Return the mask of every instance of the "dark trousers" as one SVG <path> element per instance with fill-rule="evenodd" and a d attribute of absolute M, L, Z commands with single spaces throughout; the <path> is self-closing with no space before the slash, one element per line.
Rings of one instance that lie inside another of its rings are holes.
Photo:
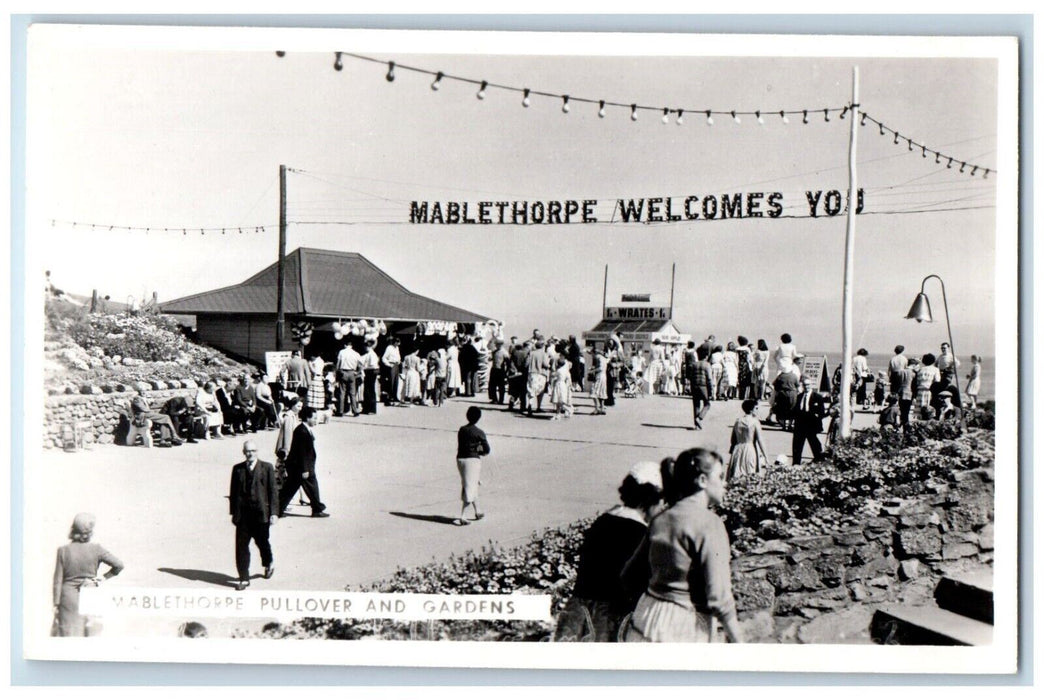
<path fill-rule="evenodd" d="M 307 478 L 303 478 L 300 472 L 288 473 L 280 490 L 280 512 L 284 513 L 294 495 L 299 489 L 303 489 L 312 509 L 312 515 L 325 511 L 326 507 L 320 500 L 318 484 L 315 473 L 313 470 Z"/>
<path fill-rule="evenodd" d="M 803 425 L 799 421 L 795 423 L 793 431 L 792 447 L 793 465 L 799 464 L 802 458 L 804 444 L 807 441 L 812 451 L 814 460 L 819 460 L 822 455 L 822 446 L 816 428 Z"/>
<path fill-rule="evenodd" d="M 364 370 L 363 385 L 363 402 L 362 413 L 376 414 L 377 410 L 377 381 L 378 371 L 375 369 Z"/>
<path fill-rule="evenodd" d="M 359 412 L 357 401 L 357 388 L 359 376 L 357 372 L 344 372 L 338 371 L 338 390 L 337 415 L 344 415 L 345 401 L 347 397 L 352 413 L 357 415 Z"/>
<path fill-rule="evenodd" d="M 617 382 L 616 374 L 609 374 L 607 377 L 607 397 L 604 402 L 604 405 L 609 406 L 615 406 L 615 399 L 614 395 Z"/>
<path fill-rule="evenodd" d="M 490 374 L 488 389 L 488 393 L 490 401 L 497 404 L 503 404 L 505 395 L 506 375 L 504 368 L 492 368 Z"/>
<path fill-rule="evenodd" d="M 390 367 L 385 367 L 386 377 L 386 381 L 384 393 L 386 397 L 385 404 L 388 405 L 398 402 L 398 394 L 400 369 L 398 365 Z"/>
<path fill-rule="evenodd" d="M 521 392 L 519 396 L 520 404 L 520 412 L 525 413 L 527 412 L 529 403 L 528 400 L 528 372 L 523 372 L 521 375 L 520 385 L 521 383 Z"/>
<path fill-rule="evenodd" d="M 463 372 L 463 388 L 465 395 L 471 397 L 475 396 L 478 382 L 478 376 L 476 370 L 470 369 Z"/>
<path fill-rule="evenodd" d="M 235 539 L 236 561 L 237 572 L 240 580 L 248 580 L 251 556 L 249 547 L 251 539 L 255 542 L 259 550 L 262 566 L 267 567 L 273 563 L 273 556 L 269 540 L 270 532 L 270 525 L 265 522 L 244 519 L 236 525 Z"/>
<path fill-rule="evenodd" d="M 700 389 L 695 389 L 692 394 L 693 419 L 695 424 L 701 422 L 709 410 L 710 404 L 709 400 L 704 391 Z"/>
<path fill-rule="evenodd" d="M 278 416 L 274 404 L 259 403 L 254 417 L 255 425 L 258 429 L 264 429 L 270 426 L 275 426 L 278 421 Z"/>

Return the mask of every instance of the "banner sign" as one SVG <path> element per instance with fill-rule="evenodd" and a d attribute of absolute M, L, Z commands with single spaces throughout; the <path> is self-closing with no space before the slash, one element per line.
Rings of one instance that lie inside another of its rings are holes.
<path fill-rule="evenodd" d="M 670 320 L 670 307 L 607 307 L 605 310 L 604 320 Z"/>
<path fill-rule="evenodd" d="M 623 294 L 621 297 L 621 302 L 643 302 L 648 303 L 651 299 L 651 294 L 647 293 L 639 294 Z"/>
<path fill-rule="evenodd" d="M 265 351 L 266 374 L 269 381 L 273 382 L 278 381 L 283 369 L 291 356 L 291 351 Z"/>
<path fill-rule="evenodd" d="M 474 595 L 313 591 L 256 591 L 232 592 L 178 588 L 124 588 L 109 584 L 100 587 L 84 588 L 80 591 L 79 612 L 86 615 L 200 617 L 297 619 L 302 618 L 424 620 L 447 619 L 524 620 L 550 620 L 551 595 L 492 594 Z"/>
<path fill-rule="evenodd" d="M 780 218 L 787 206 L 802 213 L 807 205 L 809 217 L 831 217 L 840 215 L 847 210 L 848 193 L 834 190 L 806 190 L 801 205 L 785 202 L 783 193 L 763 191 L 715 194 L 693 194 L 682 197 L 656 197 L 616 200 L 611 217 L 602 223 L 653 223 L 705 219 Z M 570 199 L 539 201 L 410 201 L 409 224 L 478 224 L 482 225 L 577 224 L 601 223 L 594 210 L 601 204 L 595 199 L 575 200 Z M 864 208 L 864 190 L 858 189 L 856 213 L 861 214 Z"/>
<path fill-rule="evenodd" d="M 813 386 L 818 386 L 820 391 L 830 392 L 831 388 L 831 383 L 828 371 L 827 360 L 825 356 L 815 357 L 807 356 L 799 360 L 799 365 L 802 377 L 810 377 L 813 382 Z"/>

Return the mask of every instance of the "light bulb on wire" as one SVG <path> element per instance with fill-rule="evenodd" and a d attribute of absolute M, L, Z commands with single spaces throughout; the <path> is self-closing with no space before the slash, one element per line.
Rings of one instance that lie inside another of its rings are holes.
<path fill-rule="evenodd" d="M 526 108 L 530 107 L 530 89 L 526 88 L 523 91 L 523 95 L 522 106 Z"/>
<path fill-rule="evenodd" d="M 761 114 L 760 110 L 759 110 L 755 112 L 757 122 L 761 125 L 764 125 L 764 119 Z"/>
<path fill-rule="evenodd" d="M 570 110 L 569 97 L 568 95 L 563 95 L 563 99 L 562 110 L 563 113 L 569 113 Z"/>
<path fill-rule="evenodd" d="M 632 121 L 637 121 L 638 117 L 637 109 L 637 105 L 632 103 L 631 108 L 631 115 L 630 117 Z"/>
<path fill-rule="evenodd" d="M 802 121 L 804 125 L 809 123 L 808 116 L 808 112 L 807 110 L 803 110 L 803 117 Z"/>
<path fill-rule="evenodd" d="M 600 105 L 598 113 L 599 118 L 604 118 L 606 115 L 605 104 L 605 100 L 600 100 L 599 105 Z"/>
<path fill-rule="evenodd" d="M 443 72 L 439 71 L 436 75 L 435 79 L 431 84 L 431 89 L 434 91 L 438 91 L 440 88 L 440 84 L 443 77 Z"/>
<path fill-rule="evenodd" d="M 736 124 L 740 124 L 741 123 L 741 119 L 740 118 L 737 114 L 735 110 L 734 110 L 730 112 L 733 119 Z"/>
<path fill-rule="evenodd" d="M 786 111 L 781 110 L 780 113 L 781 119 L 783 124 L 789 124 L 789 119 L 785 112 Z"/>
<path fill-rule="evenodd" d="M 479 89 L 476 95 L 477 99 L 484 100 L 486 95 L 486 89 L 488 84 L 487 81 L 483 80 Z"/>
<path fill-rule="evenodd" d="M 388 61 L 388 71 L 385 77 L 387 82 L 393 82 L 395 79 L 395 72 L 394 74 L 395 62 L 393 61 Z"/>
<path fill-rule="evenodd" d="M 339 51 L 335 53 L 335 60 L 333 68 L 337 71 L 341 71 L 343 68 L 342 59 L 342 55 Z"/>
<path fill-rule="evenodd" d="M 661 122 L 665 125 L 669 123 L 669 109 L 665 107 L 663 110 L 663 114 L 661 120 Z"/>
<path fill-rule="evenodd" d="M 677 115 L 676 124 L 681 125 L 683 124 L 683 112 L 682 108 L 677 110 Z"/>
<path fill-rule="evenodd" d="M 706 110 L 706 122 L 708 126 L 712 126 L 714 123 L 714 121 L 711 110 Z"/>

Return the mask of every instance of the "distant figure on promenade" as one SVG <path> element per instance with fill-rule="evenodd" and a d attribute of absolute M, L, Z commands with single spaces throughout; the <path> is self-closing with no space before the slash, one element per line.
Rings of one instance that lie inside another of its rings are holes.
<path fill-rule="evenodd" d="M 767 466 L 768 460 L 763 444 L 760 423 L 755 415 L 757 400 L 747 399 L 742 402 L 743 415 L 733 425 L 730 442 L 730 452 L 729 463 L 726 477 L 728 482 L 754 475 L 760 471 L 759 464 L 759 454 Z"/>
<path fill-rule="evenodd" d="M 852 362 L 852 372 L 853 378 L 851 390 L 855 398 L 854 405 L 862 407 L 864 411 L 869 409 L 869 405 L 867 391 L 867 384 L 870 376 L 870 372 L 868 360 L 868 351 L 864 348 L 859 348 Z"/>
<path fill-rule="evenodd" d="M 889 380 L 890 392 L 896 395 L 900 394 L 902 390 L 902 379 L 900 374 L 908 365 L 909 361 L 903 354 L 905 348 L 902 344 L 894 347 L 894 356 L 890 359 L 889 364 L 888 376 Z"/>
<path fill-rule="evenodd" d="M 754 365 L 753 360 L 753 351 L 750 342 L 746 337 L 741 335 L 737 339 L 737 346 L 736 350 L 738 362 L 738 398 L 744 400 L 756 397 L 755 396 L 753 370 Z"/>
<path fill-rule="evenodd" d="M 309 366 L 310 378 L 307 386 L 306 399 L 306 405 L 318 411 L 325 410 L 326 406 L 325 369 L 325 361 L 321 355 L 316 355 L 309 362 Z"/>
<path fill-rule="evenodd" d="M 780 344 L 773 352 L 772 356 L 777 368 L 777 374 L 790 371 L 796 360 L 798 352 L 789 333 L 783 333 L 780 338 Z"/>
<path fill-rule="evenodd" d="M 403 386 L 402 393 L 402 401 L 405 406 L 423 402 L 423 394 L 421 372 L 421 362 L 418 349 L 414 348 L 403 358 L 402 365 Z"/>
<path fill-rule="evenodd" d="M 465 519 L 465 513 L 469 505 L 474 509 L 474 520 L 481 520 L 485 514 L 479 509 L 478 496 L 481 473 L 481 458 L 491 452 L 486 435 L 477 425 L 482 415 L 481 409 L 476 406 L 470 406 L 466 412 L 467 424 L 458 429 L 457 465 L 461 483 L 461 499 L 462 503 L 460 516 L 454 523 L 459 526 L 469 525 L 469 521 Z"/>
<path fill-rule="evenodd" d="M 752 353 L 753 373 L 753 378 L 755 393 L 754 397 L 760 401 L 766 397 L 767 389 L 769 385 L 769 348 L 765 339 L 758 339 L 756 350 Z"/>
<path fill-rule="evenodd" d="M 555 414 L 551 420 L 557 420 L 571 417 L 573 413 L 572 396 L 572 385 L 569 362 L 563 357 L 559 357 L 552 378 L 551 400 L 555 408 Z"/>
<path fill-rule="evenodd" d="M 932 405 L 933 396 L 932 389 L 936 384 L 941 382 L 941 374 L 936 364 L 936 357 L 930 353 L 925 353 L 921 359 L 921 365 L 916 372 L 914 382 L 914 404 L 918 410 L 919 417 L 923 420 L 928 420 L 933 416 L 934 412 Z"/>
<path fill-rule="evenodd" d="M 968 399 L 970 408 L 975 409 L 977 406 L 977 399 L 980 391 L 981 381 L 981 357 L 977 355 L 972 355 L 971 358 L 972 365 L 969 373 L 967 376 L 968 381 L 965 393 Z"/>
<path fill-rule="evenodd" d="M 553 641 L 570 642 L 615 642 L 623 618 L 633 610 L 641 591 L 632 591 L 623 580 L 624 568 L 639 549 L 648 531 L 648 523 L 659 510 L 662 488 L 660 465 L 653 462 L 640 462 L 632 466 L 618 490 L 621 503 L 598 517 L 586 531 L 580 548 L 576 579 L 571 597 L 558 617 Z M 643 585 L 648 581 L 647 571 L 641 576 Z"/>
<path fill-rule="evenodd" d="M 593 380 L 590 389 L 590 394 L 594 404 L 593 415 L 605 415 L 604 402 L 607 396 L 607 383 L 608 359 L 604 351 L 596 345 L 592 348 L 592 368 Z"/>
<path fill-rule="evenodd" d="M 273 555 L 270 543 L 270 526 L 277 522 L 279 510 L 279 495 L 275 470 L 272 464 L 257 459 L 257 446 L 253 440 L 246 440 L 243 445 L 244 461 L 233 466 L 230 483 L 229 498 L 231 520 L 235 528 L 235 554 L 238 579 L 236 590 L 242 591 L 250 585 L 250 541 L 254 541 L 260 553 L 265 579 L 269 579 L 274 573 Z"/>
<path fill-rule="evenodd" d="M 777 375 L 773 383 L 773 398 L 771 412 L 774 416 L 777 423 L 785 430 L 791 429 L 793 413 L 801 385 L 796 375 L 790 371 L 784 371 Z"/>
<path fill-rule="evenodd" d="M 221 431 L 223 420 L 221 407 L 215 394 L 216 384 L 212 381 L 206 381 L 203 386 L 198 388 L 194 401 L 199 416 L 203 418 L 204 426 L 204 439 L 210 439 L 212 432 L 214 437 L 221 438 Z"/>
<path fill-rule="evenodd" d="M 730 642 L 743 642 L 732 592 L 729 539 L 723 521 L 710 509 L 722 502 L 725 493 L 724 466 L 720 455 L 703 447 L 683 451 L 667 468 L 664 491 L 671 506 L 650 521 L 647 540 L 650 577 L 647 588 L 622 632 L 621 639 L 626 642 L 688 642 L 707 643 L 717 641 L 714 619 L 721 623 Z M 640 564 L 637 560 L 644 554 L 644 547 L 628 567 Z"/>
<path fill-rule="evenodd" d="M 898 393 L 894 394 L 898 397 L 898 403 L 900 414 L 900 419 L 901 425 L 905 427 L 909 424 L 910 415 L 915 395 L 915 389 L 916 375 L 917 371 L 920 367 L 920 361 L 916 358 L 911 358 L 908 363 L 898 374 Z"/>
<path fill-rule="evenodd" d="M 300 422 L 298 415 L 301 405 L 300 399 L 296 396 L 289 399 L 279 417 L 279 430 L 277 434 L 275 447 L 277 480 L 281 489 L 286 480 L 286 461 L 292 445 L 293 434 Z"/>
<path fill-rule="evenodd" d="M 92 514 L 80 513 L 75 516 L 69 535 L 70 542 L 58 548 L 53 579 L 53 611 L 54 619 L 50 636 L 67 637 L 90 637 L 87 618 L 79 613 L 79 597 L 81 588 L 97 586 L 101 581 L 117 576 L 124 568 L 122 562 L 99 544 L 90 542 L 96 520 Z M 102 577 L 97 577 L 100 563 L 106 563 L 110 568 Z"/>
<path fill-rule="evenodd" d="M 469 336 L 462 336 L 459 349 L 459 362 L 461 370 L 462 392 L 463 396 L 468 397 L 474 397 L 477 389 L 478 354 L 478 350 Z"/>
<path fill-rule="evenodd" d="M 284 369 L 286 377 L 285 383 L 287 391 L 294 392 L 303 398 L 306 394 L 311 380 L 311 371 L 308 363 L 301 355 L 301 351 L 296 349 L 291 352 L 291 357 L 287 362 Z"/>
<path fill-rule="evenodd" d="M 488 387 L 488 395 L 490 402 L 500 405 L 504 403 L 508 380 L 509 366 L 511 361 L 510 354 L 502 340 L 495 340 L 494 349 L 491 361 L 490 377 Z"/>
<path fill-rule="evenodd" d="M 233 393 L 233 399 L 242 409 L 245 415 L 246 421 L 245 425 L 249 427 L 250 431 L 256 433 L 261 420 L 258 415 L 258 408 L 256 400 L 256 389 L 252 382 L 252 376 L 248 373 L 244 373 L 241 378 Z"/>
<path fill-rule="evenodd" d="M 714 391 L 712 367 L 708 361 L 705 347 L 701 345 L 696 350 L 696 361 L 691 370 L 689 380 L 692 403 L 694 429 L 698 430 L 702 429 L 702 422 L 710 406 L 710 401 Z"/>
<path fill-rule="evenodd" d="M 300 423 L 294 430 L 291 448 L 286 460 L 287 477 L 280 491 L 279 516 L 285 515 L 286 508 L 298 488 L 303 488 L 312 508 L 312 517 L 329 517 L 325 506 L 320 500 L 318 483 L 315 471 L 316 457 L 315 442 L 313 430 L 318 421 L 315 410 L 306 406 L 300 410 Z"/>
<path fill-rule="evenodd" d="M 737 398 L 738 394 L 739 378 L 739 357 L 736 343 L 729 341 L 722 358 L 723 373 L 722 380 L 722 389 L 725 399 L 729 400 Z"/>
<path fill-rule="evenodd" d="M 446 371 L 445 378 L 445 388 L 444 392 L 446 397 L 452 397 L 460 393 L 463 385 L 461 368 L 459 359 L 460 351 L 458 339 L 454 339 L 449 342 L 448 346 L 445 350 Z"/>
<path fill-rule="evenodd" d="M 357 401 L 357 395 L 360 378 L 360 371 L 361 357 L 355 350 L 351 342 L 347 341 L 345 345 L 338 354 L 335 365 L 337 376 L 337 400 L 335 412 L 335 416 L 343 416 L 345 412 L 345 403 L 347 399 L 353 417 L 359 415 L 359 407 Z"/>
<path fill-rule="evenodd" d="M 532 415 L 534 411 L 534 401 L 536 404 L 536 412 L 540 412 L 544 396 L 546 394 L 550 367 L 549 360 L 545 351 L 543 341 L 537 341 L 527 360 L 527 366 L 526 411 L 528 415 Z"/>
<path fill-rule="evenodd" d="M 582 350 L 575 336 L 570 334 L 566 351 L 566 358 L 571 364 L 571 377 L 574 391 L 584 391 L 585 372 L 584 359 Z"/>
<path fill-rule="evenodd" d="M 393 406 L 400 405 L 402 394 L 400 384 L 400 379 L 402 359 L 400 352 L 400 341 L 398 337 L 392 337 L 385 348 L 381 358 L 381 378 L 382 392 L 386 406 Z"/>
<path fill-rule="evenodd" d="M 725 399 L 724 382 L 724 351 L 721 345 L 715 345 L 712 350 L 708 360 L 710 364 L 712 373 L 712 393 L 711 400 L 717 401 Z"/>
<path fill-rule="evenodd" d="M 801 381 L 802 392 L 798 397 L 792 415 L 793 432 L 792 447 L 792 464 L 796 466 L 801 463 L 804 444 L 808 442 L 813 454 L 813 461 L 819 462 L 822 458 L 822 445 L 818 436 L 823 430 L 823 419 L 826 414 L 826 406 L 821 395 L 815 391 L 814 383 L 811 377 L 805 376 Z"/>
<path fill-rule="evenodd" d="M 885 407 L 879 416 L 878 423 L 882 430 L 887 428 L 894 429 L 900 429 L 903 424 L 897 396 L 893 394 L 887 397 Z"/>
<path fill-rule="evenodd" d="M 255 419 L 258 429 L 274 430 L 278 424 L 278 417 L 279 413 L 270 387 L 267 382 L 268 378 L 264 375 L 260 375 L 255 386 L 255 400 L 257 408 Z"/>
<path fill-rule="evenodd" d="M 378 390 L 377 385 L 380 363 L 375 350 L 376 340 L 370 339 L 365 342 L 365 349 L 360 362 L 363 379 L 363 389 L 362 414 L 377 414 Z"/>
<path fill-rule="evenodd" d="M 946 386 L 956 386 L 958 382 L 957 371 L 960 367 L 960 363 L 955 357 L 948 342 L 943 342 L 940 347 L 941 351 L 939 356 L 936 361 L 936 365 L 940 373 L 940 380 Z"/>

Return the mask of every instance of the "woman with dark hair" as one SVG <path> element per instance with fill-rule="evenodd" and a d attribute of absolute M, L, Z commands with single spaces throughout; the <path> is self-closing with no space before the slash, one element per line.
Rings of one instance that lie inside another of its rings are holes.
<path fill-rule="evenodd" d="M 756 474 L 759 470 L 759 463 L 758 458 L 759 452 L 767 465 L 767 457 L 762 440 L 760 423 L 755 415 L 757 401 L 749 399 L 742 402 L 743 417 L 738 418 L 733 427 L 730 444 L 730 456 L 727 474 L 727 481 L 731 481 Z"/>
<path fill-rule="evenodd" d="M 461 481 L 461 496 L 462 504 L 460 517 L 455 521 L 455 525 L 462 526 L 469 524 L 463 515 L 470 504 L 474 511 L 474 520 L 481 520 L 485 514 L 480 511 L 477 501 L 481 470 L 481 457 L 490 453 L 490 447 L 485 433 L 476 426 L 482 415 L 480 407 L 472 406 L 467 409 L 466 415 L 468 423 L 458 430 L 457 466 Z"/>
<path fill-rule="evenodd" d="M 865 410 L 869 410 L 869 404 L 867 392 L 867 386 L 870 374 L 868 359 L 868 351 L 864 348 L 859 348 L 852 364 L 853 383 L 852 390 L 855 395 L 855 405 L 860 406 Z"/>
<path fill-rule="evenodd" d="M 79 593 L 82 588 L 97 586 L 101 581 L 118 575 L 124 569 L 122 562 L 99 544 L 90 542 L 96 520 L 92 514 L 80 513 L 75 516 L 69 535 L 70 542 L 58 549 L 53 580 L 53 605 L 54 623 L 52 627 L 52 636 L 67 637 L 77 636 L 82 637 L 88 636 L 88 619 L 79 613 Z M 102 562 L 110 567 L 103 577 L 98 578 L 98 569 Z"/>
<path fill-rule="evenodd" d="M 722 362 L 723 370 L 722 382 L 725 400 L 730 400 L 736 398 L 739 382 L 739 357 L 736 342 L 728 341 L 727 348 L 723 354 Z"/>
<path fill-rule="evenodd" d="M 738 359 L 738 398 L 745 400 L 750 398 L 754 398 L 753 375 L 753 363 L 751 347 L 749 341 L 746 337 L 741 335 L 737 339 L 737 346 L 736 350 Z"/>
<path fill-rule="evenodd" d="M 729 639 L 734 642 L 742 641 L 731 584 L 729 539 L 722 520 L 710 509 L 722 501 L 725 491 L 724 466 L 720 455 L 703 447 L 683 451 L 667 468 L 670 484 L 669 490 L 677 501 L 650 522 L 648 537 L 649 582 L 622 634 L 623 642 L 716 642 L 714 619 L 722 624 Z"/>
<path fill-rule="evenodd" d="M 615 640 L 622 620 L 633 609 L 641 590 L 636 593 L 628 588 L 622 576 L 625 566 L 642 544 L 647 532 L 647 524 L 660 506 L 662 485 L 660 465 L 652 462 L 639 462 L 631 468 L 618 490 L 622 504 L 614 507 L 597 518 L 585 533 L 579 552 L 579 564 L 572 596 L 559 615 L 553 641 L 584 641 L 607 642 Z"/>
<path fill-rule="evenodd" d="M 765 398 L 769 375 L 769 347 L 764 339 L 757 340 L 757 347 L 752 356 L 754 389 L 755 393 L 754 398 L 760 401 Z"/>

